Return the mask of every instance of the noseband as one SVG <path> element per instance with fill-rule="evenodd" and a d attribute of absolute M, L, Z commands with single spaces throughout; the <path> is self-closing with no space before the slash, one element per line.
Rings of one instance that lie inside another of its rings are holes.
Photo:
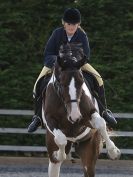
<path fill-rule="evenodd" d="M 78 99 L 73 99 L 71 100 L 70 100 L 66 103 L 68 103 L 71 102 L 69 103 L 75 102 L 79 102 Z"/>

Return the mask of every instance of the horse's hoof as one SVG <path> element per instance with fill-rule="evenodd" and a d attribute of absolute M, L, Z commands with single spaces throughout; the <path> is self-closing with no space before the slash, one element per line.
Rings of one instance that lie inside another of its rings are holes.
<path fill-rule="evenodd" d="M 108 150 L 107 153 L 108 157 L 112 160 L 116 160 L 120 159 L 121 154 L 120 150 L 116 147 L 115 148 Z"/>

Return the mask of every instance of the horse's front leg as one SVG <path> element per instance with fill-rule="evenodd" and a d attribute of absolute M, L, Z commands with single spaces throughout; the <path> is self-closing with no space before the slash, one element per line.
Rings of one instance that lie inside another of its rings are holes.
<path fill-rule="evenodd" d="M 94 177 L 95 175 L 95 170 L 96 160 L 98 159 L 99 153 L 100 144 L 101 140 L 101 136 L 99 131 L 95 129 L 91 129 L 90 136 L 91 138 L 88 137 L 88 140 L 81 142 L 75 144 L 75 148 L 76 152 L 80 157 L 82 162 L 84 173 L 84 177 Z"/>
<path fill-rule="evenodd" d="M 64 135 L 60 129 L 54 129 L 53 134 L 54 132 L 54 140 L 56 144 L 59 148 L 59 150 L 54 152 L 56 153 L 54 154 L 57 160 L 62 161 L 66 159 L 65 147 L 67 144 L 67 139 L 65 135 Z"/>
<path fill-rule="evenodd" d="M 49 157 L 50 158 L 49 163 L 48 173 L 49 177 L 59 177 L 61 164 L 62 164 L 63 160 L 67 159 L 66 158 L 65 148 L 67 144 L 66 136 L 62 133 L 62 131 L 58 129 L 54 129 L 52 135 L 48 130 L 47 133 L 47 145 Z"/>
<path fill-rule="evenodd" d="M 96 112 L 92 114 L 91 117 L 92 117 L 91 121 L 90 121 L 93 127 L 94 128 L 98 129 L 100 132 L 102 136 L 105 141 L 106 145 L 106 148 L 110 158 L 114 160 L 115 159 L 119 159 L 121 154 L 120 151 L 110 139 L 106 129 L 106 123 L 104 119 Z"/>

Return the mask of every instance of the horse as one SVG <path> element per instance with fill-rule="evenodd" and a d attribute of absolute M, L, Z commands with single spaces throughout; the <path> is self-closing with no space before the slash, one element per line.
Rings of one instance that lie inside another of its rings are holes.
<path fill-rule="evenodd" d="M 48 152 L 49 158 L 49 162 L 48 173 L 49 177 L 59 177 L 61 165 L 62 163 L 70 152 L 72 146 L 75 146 L 75 151 L 80 158 L 82 162 L 84 174 L 84 177 L 95 177 L 95 168 L 96 162 L 101 151 L 102 143 L 104 139 L 106 147 L 108 154 L 111 159 L 118 159 L 120 156 L 120 151 L 110 139 L 106 129 L 106 123 L 99 113 L 97 101 L 92 95 L 86 84 L 82 73 L 81 68 L 86 62 L 86 57 L 84 57 L 83 50 L 69 44 L 65 44 L 61 46 L 53 71 L 51 78 L 47 86 L 45 96 L 43 96 L 42 115 L 43 121 L 46 127 L 46 144 Z M 77 52 L 73 54 L 76 50 Z"/>

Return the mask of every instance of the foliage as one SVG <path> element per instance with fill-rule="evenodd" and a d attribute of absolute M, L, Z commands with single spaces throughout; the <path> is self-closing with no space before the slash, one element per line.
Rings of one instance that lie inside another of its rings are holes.
<path fill-rule="evenodd" d="M 103 77 L 105 81 L 106 94 L 109 107 L 114 111 L 127 112 L 133 110 L 132 98 L 133 96 L 132 92 L 133 84 L 132 80 L 133 76 L 133 70 L 132 72 L 133 65 L 131 45 L 131 39 L 133 35 L 133 31 L 131 30 L 133 14 L 132 13 L 132 1 L 118 0 L 83 0 L 72 1 L 58 0 L 60 1 L 52 0 L 9 0 L 0 0 L 0 94 L 0 108 L 9 108 L 32 109 L 32 89 L 35 81 L 43 65 L 43 53 L 45 45 L 52 31 L 56 27 L 61 26 L 61 19 L 64 9 L 68 7 L 77 7 L 81 11 L 82 17 L 82 25 L 88 35 L 91 49 L 91 55 L 90 62 L 100 73 Z"/>

